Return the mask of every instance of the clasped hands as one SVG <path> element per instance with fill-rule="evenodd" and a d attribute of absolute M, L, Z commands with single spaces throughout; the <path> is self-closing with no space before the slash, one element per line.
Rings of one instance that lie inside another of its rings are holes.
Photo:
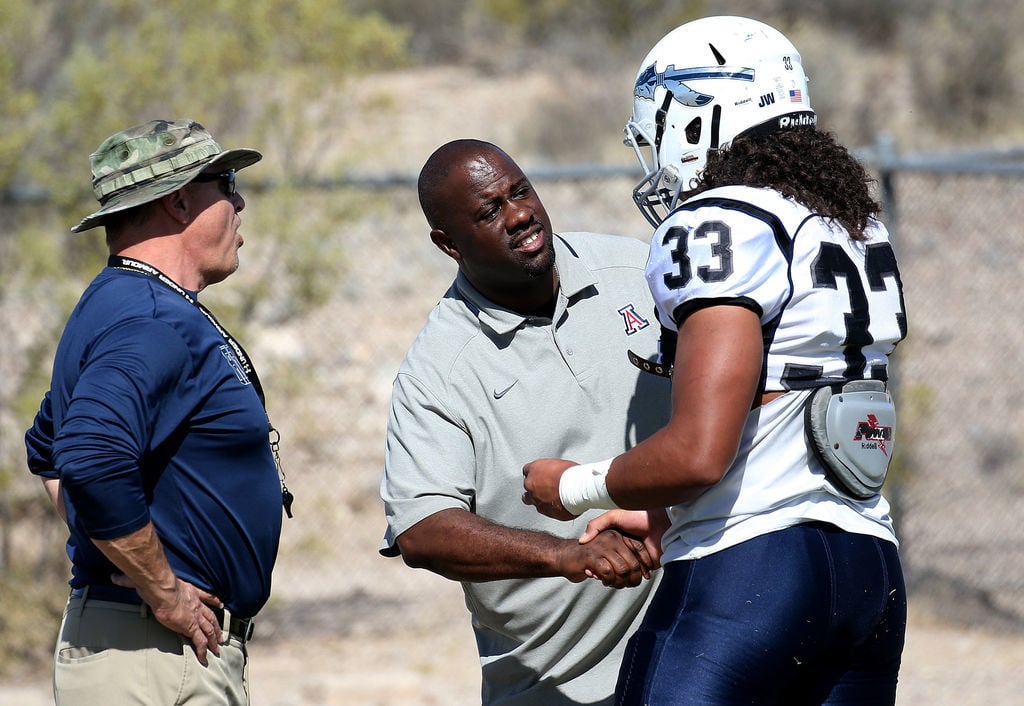
<path fill-rule="evenodd" d="M 659 567 L 662 553 L 661 540 L 669 525 L 668 515 L 663 509 L 638 511 L 616 509 L 603 513 L 589 522 L 584 533 L 578 540 L 580 550 L 590 550 L 594 555 L 580 557 L 597 563 L 585 570 L 585 576 L 599 579 L 607 586 L 619 587 L 639 585 L 641 578 L 650 578 L 652 571 Z M 534 507 L 542 514 L 557 520 L 572 520 L 577 517 L 563 507 L 559 493 L 559 483 L 563 472 L 576 463 L 562 459 L 537 459 L 523 466 L 524 484 L 523 503 Z M 572 574 L 567 571 L 566 576 L 573 580 Z"/>

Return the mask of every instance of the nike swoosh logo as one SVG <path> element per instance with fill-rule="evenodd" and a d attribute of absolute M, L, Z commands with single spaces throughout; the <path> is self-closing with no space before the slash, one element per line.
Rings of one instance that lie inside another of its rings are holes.
<path fill-rule="evenodd" d="M 503 397 L 507 393 L 518 383 L 518 378 L 502 390 L 495 389 L 493 392 L 494 399 L 499 399 Z"/>

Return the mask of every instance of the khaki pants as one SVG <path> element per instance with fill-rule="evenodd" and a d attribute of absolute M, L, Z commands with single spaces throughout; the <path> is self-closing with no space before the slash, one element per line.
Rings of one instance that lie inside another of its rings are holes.
<path fill-rule="evenodd" d="M 248 706 L 248 661 L 245 645 L 234 637 L 220 647 L 220 657 L 208 652 L 207 667 L 200 664 L 190 641 L 160 624 L 145 607 L 71 596 L 66 607 L 54 655 L 54 690 L 56 706 L 111 706 L 115 705 L 166 706 Z"/>

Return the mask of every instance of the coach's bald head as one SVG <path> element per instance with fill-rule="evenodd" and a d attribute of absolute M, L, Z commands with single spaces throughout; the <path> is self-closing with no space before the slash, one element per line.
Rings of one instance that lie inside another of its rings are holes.
<path fill-rule="evenodd" d="M 453 140 L 436 149 L 426 161 L 420 172 L 417 186 L 420 205 L 426 219 L 431 228 L 443 228 L 444 202 L 444 194 L 448 178 L 454 168 L 463 168 L 468 162 L 483 157 L 499 155 L 510 162 L 514 162 L 506 153 L 494 144 L 482 140 L 465 138 Z"/>
<path fill-rule="evenodd" d="M 437 248 L 457 262 L 462 273 L 479 291 L 495 303 L 516 311 L 535 312 L 551 308 L 558 282 L 557 273 L 554 269 L 554 238 L 549 216 L 526 174 L 509 155 L 491 143 L 474 139 L 458 139 L 442 145 L 426 161 L 419 176 L 418 193 L 421 207 L 431 229 L 430 238 Z"/>

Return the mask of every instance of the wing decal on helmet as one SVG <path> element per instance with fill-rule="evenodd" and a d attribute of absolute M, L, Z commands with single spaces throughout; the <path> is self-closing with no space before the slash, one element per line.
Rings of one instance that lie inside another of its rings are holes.
<path fill-rule="evenodd" d="M 681 69 L 676 69 L 674 64 L 668 65 L 663 72 L 658 72 L 654 63 L 642 71 L 635 82 L 634 97 L 653 101 L 656 88 L 661 85 L 666 88 L 676 101 L 688 107 L 703 107 L 713 100 L 713 96 L 697 91 L 686 85 L 685 81 L 705 79 L 728 79 L 754 82 L 754 69 L 735 67 L 700 67 Z"/>

